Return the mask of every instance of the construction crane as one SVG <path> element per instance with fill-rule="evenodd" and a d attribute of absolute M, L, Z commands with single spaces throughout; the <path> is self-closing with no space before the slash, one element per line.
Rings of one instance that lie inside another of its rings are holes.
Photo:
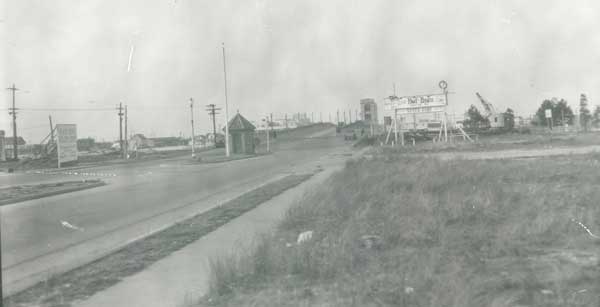
<path fill-rule="evenodd" d="M 484 117 L 489 120 L 490 128 L 503 128 L 504 126 L 504 117 L 502 113 L 497 113 L 493 105 L 482 97 L 479 93 L 476 93 L 476 95 L 480 101 L 484 108 L 485 113 Z"/>

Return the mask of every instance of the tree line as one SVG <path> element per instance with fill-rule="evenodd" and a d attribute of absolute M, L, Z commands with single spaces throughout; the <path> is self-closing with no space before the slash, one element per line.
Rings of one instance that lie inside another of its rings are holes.
<path fill-rule="evenodd" d="M 532 125 L 543 126 L 547 126 L 550 124 L 557 126 L 573 125 L 575 117 L 574 112 L 565 99 L 552 98 L 550 99 L 545 99 L 538 108 L 532 121 Z M 582 128 L 586 131 L 591 127 L 600 128 L 600 106 L 596 106 L 592 113 L 589 108 L 588 99 L 586 94 L 581 94 L 579 104 L 579 122 Z M 481 114 L 475 105 L 471 105 L 466 113 L 466 117 L 462 124 L 467 128 L 482 128 L 490 126 L 489 119 Z M 504 118 L 504 128 L 509 129 L 514 128 L 515 119 L 514 112 L 510 107 L 505 112 L 501 113 Z M 546 119 L 546 110 L 551 110 L 551 121 Z"/>

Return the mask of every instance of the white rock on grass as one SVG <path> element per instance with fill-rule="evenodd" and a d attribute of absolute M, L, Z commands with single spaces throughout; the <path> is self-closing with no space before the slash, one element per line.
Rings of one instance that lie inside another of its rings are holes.
<path fill-rule="evenodd" d="M 300 233 L 297 240 L 297 244 L 300 244 L 311 240 L 312 239 L 313 231 L 307 231 Z"/>

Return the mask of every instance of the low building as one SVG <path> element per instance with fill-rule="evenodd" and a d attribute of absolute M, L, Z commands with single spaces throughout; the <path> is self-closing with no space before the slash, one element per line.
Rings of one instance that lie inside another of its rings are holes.
<path fill-rule="evenodd" d="M 13 158 L 14 152 L 13 150 L 14 146 L 14 138 L 12 137 L 4 137 L 4 147 L 5 155 L 8 159 L 8 157 Z M 26 148 L 28 146 L 27 145 L 26 141 L 21 136 L 17 136 L 17 149 L 20 156 Z"/>
<path fill-rule="evenodd" d="M 231 119 L 228 124 L 229 136 L 230 134 L 229 143 L 230 143 L 231 153 L 236 154 L 255 154 L 255 133 L 256 127 L 245 118 L 238 113 Z"/>
<path fill-rule="evenodd" d="M 378 122 L 378 118 L 377 105 L 374 100 L 370 98 L 360 99 L 361 119 L 366 123 L 373 124 L 377 124 Z"/>

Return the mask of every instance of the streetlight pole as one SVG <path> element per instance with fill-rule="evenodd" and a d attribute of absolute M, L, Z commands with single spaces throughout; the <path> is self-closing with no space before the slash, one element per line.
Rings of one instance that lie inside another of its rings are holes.
<path fill-rule="evenodd" d="M 223 61 L 224 76 L 225 90 L 225 115 L 226 119 L 225 128 L 225 140 L 226 156 L 228 157 L 230 156 L 229 139 L 228 118 L 228 107 L 227 86 L 227 82 L 226 63 L 226 59 L 225 48 L 224 43 L 222 43 Z"/>

